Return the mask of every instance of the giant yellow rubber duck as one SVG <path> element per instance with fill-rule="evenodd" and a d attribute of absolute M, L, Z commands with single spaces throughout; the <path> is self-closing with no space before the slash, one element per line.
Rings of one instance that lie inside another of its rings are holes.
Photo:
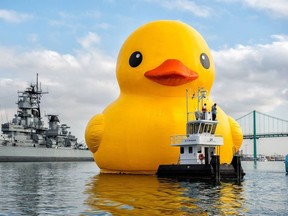
<path fill-rule="evenodd" d="M 179 149 L 170 145 L 170 135 L 186 134 L 186 89 L 197 91 L 198 87 L 202 87 L 209 91 L 206 100 L 207 107 L 211 107 L 214 103 L 209 95 L 214 79 L 215 72 L 212 57 L 206 42 L 198 32 L 188 25 L 178 21 L 160 20 L 143 25 L 131 34 L 124 43 L 118 56 L 116 72 L 120 90 L 120 96 L 100 114 L 95 115 L 89 122 L 86 128 L 85 137 L 89 149 L 93 152 L 95 161 L 103 173 L 155 173 L 159 164 L 168 164 L 177 163 L 179 156 Z M 238 151 L 242 142 L 242 132 L 237 122 L 227 115 L 218 106 L 217 113 L 217 119 L 219 123 L 215 134 L 223 135 L 225 145 L 221 147 L 220 154 L 221 163 L 230 163 L 234 153 Z"/>

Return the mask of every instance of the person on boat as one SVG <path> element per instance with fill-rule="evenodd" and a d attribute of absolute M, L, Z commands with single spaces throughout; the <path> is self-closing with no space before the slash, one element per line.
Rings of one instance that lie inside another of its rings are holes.
<path fill-rule="evenodd" d="M 217 105 L 215 102 L 211 109 L 212 113 L 212 120 L 215 121 L 216 119 L 217 110 L 216 105 Z"/>
<path fill-rule="evenodd" d="M 207 111 L 206 104 L 207 103 L 205 103 L 202 108 L 202 112 L 206 112 Z"/>
<path fill-rule="evenodd" d="M 203 164 L 203 162 L 205 159 L 205 157 L 203 153 L 200 153 L 199 156 L 200 163 Z"/>
<path fill-rule="evenodd" d="M 202 107 L 202 119 L 205 119 L 205 114 L 207 110 L 206 106 L 206 102 Z"/>

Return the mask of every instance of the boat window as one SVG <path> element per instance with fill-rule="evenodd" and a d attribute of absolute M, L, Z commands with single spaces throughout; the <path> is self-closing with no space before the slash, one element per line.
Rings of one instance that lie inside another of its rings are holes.
<path fill-rule="evenodd" d="M 212 127 L 212 125 L 210 123 L 208 126 L 208 131 L 206 132 L 211 133 Z"/>
<path fill-rule="evenodd" d="M 208 125 L 206 124 L 204 124 L 204 133 L 207 133 L 208 127 Z"/>
<path fill-rule="evenodd" d="M 189 147 L 189 154 L 193 153 L 193 148 L 191 147 Z"/>
<path fill-rule="evenodd" d="M 180 147 L 180 154 L 184 154 L 184 148 L 182 147 Z"/>
<path fill-rule="evenodd" d="M 203 133 L 204 125 L 205 124 L 200 123 L 199 133 Z"/>
<path fill-rule="evenodd" d="M 193 129 L 194 133 L 198 133 L 199 124 L 198 123 L 194 123 L 196 124 L 193 124 Z"/>
<path fill-rule="evenodd" d="M 188 125 L 188 129 L 187 133 L 189 134 L 193 134 L 193 130 L 194 124 L 190 124 Z"/>
<path fill-rule="evenodd" d="M 211 131 L 211 134 L 215 134 L 216 128 L 216 124 L 213 124 Z"/>
<path fill-rule="evenodd" d="M 206 133 L 211 133 L 212 125 L 210 124 L 205 124 L 204 131 Z"/>

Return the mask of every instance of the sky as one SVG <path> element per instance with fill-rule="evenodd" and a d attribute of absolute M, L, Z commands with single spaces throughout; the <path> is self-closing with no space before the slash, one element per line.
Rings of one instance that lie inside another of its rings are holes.
<path fill-rule="evenodd" d="M 226 113 L 236 119 L 254 110 L 284 119 L 288 119 L 288 4 L 287 0 L 201 0 L 196 1 L 188 0 L 86 0 L 82 1 L 56 0 L 43 1 L 29 0 L 0 0 L 0 101 L 1 123 L 11 120 L 16 112 L 17 90 L 23 90 L 30 84 L 35 82 L 37 72 L 43 90 L 48 91 L 49 95 L 44 95 L 41 102 L 42 110 L 45 114 L 58 114 L 61 122 L 71 126 L 71 132 L 77 136 L 79 141 L 84 140 L 84 133 L 87 123 L 92 116 L 103 111 L 103 109 L 118 97 L 119 89 L 115 72 L 117 56 L 124 41 L 132 32 L 145 23 L 156 20 L 179 20 L 186 23 L 196 29 L 203 37 L 211 50 L 216 70 L 216 77 L 211 92 L 211 96 Z M 288 138 L 281 138 L 279 142 L 274 139 L 268 144 L 260 146 L 260 153 L 271 153 L 271 142 L 277 142 L 276 153 L 288 153 Z M 245 149 L 251 150 L 250 145 L 245 144 Z"/>

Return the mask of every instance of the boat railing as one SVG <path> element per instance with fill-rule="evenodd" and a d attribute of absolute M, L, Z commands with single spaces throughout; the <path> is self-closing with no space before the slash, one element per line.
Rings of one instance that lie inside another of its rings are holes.
<path fill-rule="evenodd" d="M 204 119 L 204 117 L 203 113 L 199 111 L 194 111 L 196 112 L 189 112 L 187 113 L 188 119 L 187 118 L 188 122 L 198 120 Z"/>
<path fill-rule="evenodd" d="M 199 111 L 194 111 L 196 112 L 188 112 L 187 114 L 187 118 L 188 122 L 194 121 L 197 120 L 212 120 L 212 115 L 210 111 L 203 112 Z"/>

